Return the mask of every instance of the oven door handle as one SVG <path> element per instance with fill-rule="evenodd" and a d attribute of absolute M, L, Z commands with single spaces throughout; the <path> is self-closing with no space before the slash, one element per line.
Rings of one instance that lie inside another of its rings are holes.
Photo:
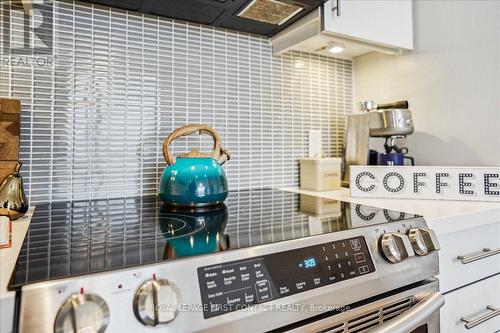
<path fill-rule="evenodd" d="M 410 332 L 425 323 L 429 317 L 439 310 L 443 305 L 445 301 L 443 296 L 438 292 L 433 292 L 419 302 L 411 308 L 400 315 L 389 321 L 367 332 L 372 333 L 405 333 Z"/>

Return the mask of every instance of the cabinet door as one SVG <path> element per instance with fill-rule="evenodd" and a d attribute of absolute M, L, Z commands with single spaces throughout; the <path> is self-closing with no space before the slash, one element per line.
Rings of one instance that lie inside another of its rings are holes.
<path fill-rule="evenodd" d="M 441 246 L 439 253 L 439 272 L 440 288 L 441 292 L 447 292 L 473 282 L 494 274 L 500 273 L 500 253 L 498 253 L 500 246 L 500 222 L 475 228 L 466 229 L 459 232 L 454 232 L 437 236 Z M 484 252 L 485 248 L 490 250 L 490 252 Z M 474 219 L 469 222 L 473 225 Z M 478 260 L 469 261 L 471 258 Z M 460 260 L 458 257 L 464 257 Z"/>
<path fill-rule="evenodd" d="M 500 328 L 500 274 L 499 274 L 451 292 L 444 295 L 445 299 L 445 303 L 440 313 L 441 333 L 490 333 L 497 332 Z"/>
<path fill-rule="evenodd" d="M 324 32 L 364 42 L 410 50 L 413 49 L 413 35 L 412 4 L 412 0 L 329 0 L 324 5 Z"/>

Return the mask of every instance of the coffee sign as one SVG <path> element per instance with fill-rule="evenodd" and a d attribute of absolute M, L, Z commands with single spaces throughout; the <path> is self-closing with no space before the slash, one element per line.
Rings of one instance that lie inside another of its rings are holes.
<path fill-rule="evenodd" d="M 358 197 L 399 198 L 457 200 L 482 201 L 500 201 L 500 167 L 430 167 L 420 166 L 416 167 L 404 166 L 350 166 L 350 184 L 351 196 Z"/>

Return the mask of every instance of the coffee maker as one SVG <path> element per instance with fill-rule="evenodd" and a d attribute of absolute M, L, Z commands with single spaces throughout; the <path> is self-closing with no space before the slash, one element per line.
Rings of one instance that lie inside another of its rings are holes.
<path fill-rule="evenodd" d="M 407 148 L 398 148 L 395 143 L 397 139 L 404 138 L 414 132 L 412 116 L 407 101 L 401 101 L 385 104 L 376 104 L 372 101 L 362 101 L 360 104 L 360 110 L 348 116 L 347 127 L 344 145 L 344 159 L 343 186 L 349 186 L 349 167 L 352 165 L 370 165 L 370 142 L 372 138 L 385 138 L 385 142 L 384 146 L 387 154 L 393 150 L 403 155 L 408 152 Z M 405 158 L 413 159 L 410 156 Z"/>

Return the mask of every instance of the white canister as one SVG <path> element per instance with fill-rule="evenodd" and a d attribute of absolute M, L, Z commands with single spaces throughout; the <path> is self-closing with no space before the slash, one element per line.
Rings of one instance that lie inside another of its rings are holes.
<path fill-rule="evenodd" d="M 307 158 L 299 159 L 300 167 L 300 188 L 302 189 L 316 191 L 328 191 L 341 189 L 341 158 L 312 158 Z"/>

